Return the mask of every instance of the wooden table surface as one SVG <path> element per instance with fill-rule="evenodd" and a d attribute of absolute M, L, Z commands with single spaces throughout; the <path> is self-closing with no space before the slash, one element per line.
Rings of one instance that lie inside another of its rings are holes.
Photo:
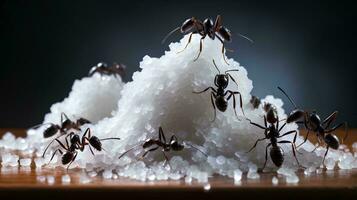
<path fill-rule="evenodd" d="M 99 176 L 92 179 L 92 182 L 85 184 L 78 183 L 81 170 L 70 170 L 67 172 L 62 168 L 51 169 L 45 168 L 38 170 L 31 168 L 25 168 L 17 167 L 13 168 L 3 167 L 0 174 L 0 199 L 21 198 L 32 197 L 52 199 L 76 198 L 86 199 L 87 197 L 98 198 L 110 195 L 111 197 L 137 199 L 151 199 L 166 198 L 169 200 L 190 198 L 191 199 L 214 199 L 231 197 L 234 198 L 246 198 L 253 199 L 280 198 L 299 199 L 305 198 L 350 199 L 356 199 L 357 195 L 357 169 L 351 170 L 342 170 L 328 171 L 324 170 L 319 173 L 314 173 L 308 176 L 304 175 L 303 172 L 297 172 L 300 179 L 298 184 L 287 184 L 284 177 L 280 176 L 275 173 L 260 173 L 261 178 L 257 180 L 246 179 L 244 175 L 241 182 L 236 185 L 232 179 L 218 176 L 209 179 L 210 190 L 205 190 L 204 187 L 209 185 L 198 183 L 194 181 L 190 184 L 186 184 L 182 181 L 141 182 L 120 178 L 116 180 L 104 180 Z M 55 176 L 55 184 L 43 183 L 37 180 L 37 175 L 51 175 Z M 349 139 L 345 143 L 350 145 L 357 140 L 357 128 L 350 131 Z M 68 173 L 71 177 L 71 184 L 65 184 L 61 182 L 61 176 Z M 10 130 L 18 136 L 24 136 L 26 132 L 22 129 L 12 129 Z M 272 184 L 272 177 L 278 176 L 279 182 L 276 186 Z M 0 129 L 0 136 L 5 133 L 8 129 Z M 338 131 L 337 135 L 342 135 L 342 131 Z"/>

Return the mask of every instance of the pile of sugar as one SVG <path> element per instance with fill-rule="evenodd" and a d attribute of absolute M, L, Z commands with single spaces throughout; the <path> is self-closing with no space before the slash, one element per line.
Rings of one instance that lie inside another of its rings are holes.
<path fill-rule="evenodd" d="M 140 64 L 141 71 L 134 73 L 132 82 L 124 84 L 113 76 L 101 76 L 97 73 L 92 77 L 76 81 L 68 98 L 61 102 L 52 106 L 51 112 L 45 116 L 44 123 L 59 123 L 60 112 L 64 112 L 73 119 L 80 117 L 88 118 L 93 124 L 84 125 L 82 130 L 90 127 L 93 134 L 100 138 L 113 137 L 120 137 L 121 141 L 103 141 L 103 146 L 106 151 L 96 152 L 96 157 L 91 154 L 88 148 L 83 152 L 79 152 L 78 157 L 71 167 L 79 167 L 88 171 L 80 176 L 80 182 L 89 184 L 91 177 L 101 174 L 104 179 L 116 179 L 120 176 L 142 181 L 169 180 L 178 180 L 184 178 L 186 183 L 190 183 L 194 180 L 204 184 L 215 174 L 229 177 L 240 183 L 243 173 L 247 173 L 247 179 L 259 179 L 258 167 L 263 165 L 265 158 L 265 148 L 269 141 L 261 141 L 252 152 L 246 153 L 256 140 L 264 136 L 263 131 L 251 125 L 241 113 L 237 94 L 237 107 L 238 119 L 234 114 L 232 101 L 229 102 L 227 111 L 223 113 L 218 111 L 216 119 L 212 123 L 213 109 L 210 99 L 210 93 L 194 94 L 193 91 L 201 91 L 210 86 L 215 87 L 213 81 L 217 72 L 211 60 L 215 60 L 221 72 L 231 69 L 239 69 L 239 72 L 230 72 L 239 85 L 237 86 L 231 81 L 227 89 L 241 92 L 243 101 L 243 107 L 246 117 L 252 121 L 262 125 L 264 112 L 261 104 L 256 110 L 249 102 L 253 86 L 246 69 L 233 60 L 227 58 L 229 65 L 224 62 L 221 52 L 221 43 L 217 40 L 205 39 L 202 53 L 197 61 L 192 61 L 197 56 L 200 36 L 194 35 L 190 44 L 185 51 L 178 53 L 187 44 L 188 36 L 184 37 L 180 42 L 170 44 L 170 50 L 159 58 L 145 56 Z M 159 125 L 163 128 L 166 138 L 170 138 L 174 134 L 178 137 L 179 141 L 183 141 L 186 147 L 183 151 L 166 153 L 170 158 L 169 164 L 164 165 L 165 161 L 160 150 L 151 153 L 143 160 L 139 159 L 144 151 L 140 146 L 120 159 L 117 159 L 124 151 L 151 138 L 157 138 Z M 16 139 L 8 133 L 0 142 L 1 147 L 8 149 L 18 149 L 29 153 L 34 152 L 40 157 L 44 148 L 52 139 L 42 139 L 43 127 L 36 130 L 29 130 L 27 139 Z M 299 150 L 303 154 L 297 154 L 300 164 L 307 167 L 306 174 L 311 173 L 320 167 L 321 161 L 326 148 L 320 147 L 313 153 L 309 153 L 315 146 L 307 141 Z M 285 153 L 285 160 L 283 166 L 278 170 L 269 158 L 266 170 L 274 170 L 286 177 L 286 182 L 296 184 L 299 180 L 295 173 L 298 167 L 292 154 L 291 145 L 282 145 Z M 330 150 L 325 162 L 328 169 L 333 169 L 336 165 L 342 169 L 357 168 L 356 154 L 349 152 Z M 286 118 L 286 114 L 282 108 L 283 104 L 281 100 L 269 95 L 261 101 L 272 103 L 277 107 L 280 119 Z M 44 158 L 36 158 L 34 162 L 37 167 L 41 167 L 48 162 L 51 155 L 58 145 L 53 145 Z M 288 124 L 283 128 L 282 133 L 299 128 L 295 124 Z M 5 158 L 5 164 L 13 162 L 16 158 L 10 157 L 6 154 L 1 154 Z M 57 155 L 50 166 L 61 166 L 60 159 Z M 207 157 L 189 146 L 194 145 L 205 152 Z M 289 140 L 293 140 L 293 135 L 289 135 L 283 138 Z M 297 144 L 302 143 L 303 139 L 300 135 L 297 140 Z M 273 182 L 278 183 L 274 178 Z"/>

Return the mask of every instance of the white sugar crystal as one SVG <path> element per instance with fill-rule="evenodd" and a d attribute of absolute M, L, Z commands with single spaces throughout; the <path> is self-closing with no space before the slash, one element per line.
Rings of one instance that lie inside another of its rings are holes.
<path fill-rule="evenodd" d="M 208 183 L 204 185 L 204 189 L 205 191 L 209 191 L 211 189 L 211 185 Z"/>
<path fill-rule="evenodd" d="M 113 174 L 112 179 L 118 179 L 119 178 L 117 174 Z"/>
<path fill-rule="evenodd" d="M 31 165 L 31 161 L 33 161 L 29 158 L 23 158 L 25 159 L 20 159 L 20 165 L 23 166 L 30 166 Z"/>
<path fill-rule="evenodd" d="M 216 159 L 216 161 L 218 165 L 222 165 L 225 164 L 226 160 L 224 156 L 218 156 Z"/>
<path fill-rule="evenodd" d="M 112 179 L 113 174 L 112 171 L 113 170 L 105 170 L 102 175 L 104 179 Z"/>
<path fill-rule="evenodd" d="M 47 182 L 47 183 L 51 185 L 55 183 L 55 177 L 50 175 L 48 175 L 46 176 Z"/>
<path fill-rule="evenodd" d="M 37 181 L 43 183 L 46 181 L 46 177 L 41 175 L 40 175 L 36 177 Z"/>
<path fill-rule="evenodd" d="M 286 176 L 286 182 L 289 183 L 294 184 L 299 182 L 299 180 L 298 176 L 294 175 L 288 175 L 290 176 Z"/>
<path fill-rule="evenodd" d="M 61 179 L 62 183 L 66 184 L 71 182 L 71 178 L 67 173 L 66 175 L 62 175 Z"/>
<path fill-rule="evenodd" d="M 324 163 L 326 167 L 327 170 L 333 170 L 335 166 L 335 162 L 334 159 L 330 158 L 327 158 Z"/>
<path fill-rule="evenodd" d="M 91 182 L 91 179 L 84 173 L 82 173 L 79 178 L 79 182 L 83 184 L 86 184 Z"/>
<path fill-rule="evenodd" d="M 242 178 L 242 171 L 240 169 L 236 169 L 235 171 L 234 169 L 234 181 L 237 182 L 241 180 Z"/>
<path fill-rule="evenodd" d="M 259 179 L 260 177 L 260 175 L 256 172 L 252 171 L 248 171 L 247 178 L 250 179 Z"/>
<path fill-rule="evenodd" d="M 88 175 L 89 177 L 93 177 L 97 176 L 97 172 L 93 171 L 89 172 Z"/>
<path fill-rule="evenodd" d="M 192 177 L 190 176 L 186 176 L 184 180 L 186 181 L 184 182 L 188 184 L 192 183 Z"/>
<path fill-rule="evenodd" d="M 275 175 L 272 179 L 272 183 L 273 185 L 277 185 L 279 181 L 277 177 Z"/>
<path fill-rule="evenodd" d="M 35 158 L 34 160 L 36 168 L 38 168 L 42 167 L 45 163 L 44 159 L 42 158 Z"/>

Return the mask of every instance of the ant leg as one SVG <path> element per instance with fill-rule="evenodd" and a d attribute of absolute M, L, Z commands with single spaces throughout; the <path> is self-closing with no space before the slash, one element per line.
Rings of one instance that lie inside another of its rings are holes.
<path fill-rule="evenodd" d="M 262 129 L 266 130 L 266 127 L 264 127 L 256 123 L 252 122 L 250 122 L 250 124 Z"/>
<path fill-rule="evenodd" d="M 170 164 L 169 159 L 165 153 L 164 150 L 162 152 L 165 158 L 165 163 L 164 164 L 165 166 L 167 162 L 170 167 L 170 170 L 172 168 Z"/>
<path fill-rule="evenodd" d="M 195 61 L 198 59 L 202 51 L 202 42 L 204 38 L 205 40 L 205 36 L 203 36 L 202 38 L 201 36 L 200 43 L 200 47 L 199 52 L 197 56 L 194 60 Z"/>
<path fill-rule="evenodd" d="M 70 166 L 74 161 L 76 158 L 78 154 L 76 151 L 75 155 L 67 167 L 67 172 Z"/>
<path fill-rule="evenodd" d="M 335 121 L 338 113 L 338 111 L 335 111 L 327 117 L 322 123 L 322 125 L 326 124 L 325 129 L 326 129 L 330 126 L 333 121 Z"/>
<path fill-rule="evenodd" d="M 302 153 L 298 151 L 296 146 L 297 132 L 298 134 L 297 130 L 291 130 L 293 131 L 289 131 L 285 133 L 284 134 L 279 136 L 278 138 L 281 138 L 287 135 L 289 135 L 295 133 L 293 140 L 294 145 L 296 150 L 299 154 L 303 154 Z"/>
<path fill-rule="evenodd" d="M 225 56 L 224 52 L 225 50 L 225 44 L 223 40 L 222 41 L 222 37 L 221 39 L 220 36 L 215 33 L 216 37 L 219 39 L 222 44 L 222 48 L 221 51 L 223 59 L 228 66 L 229 64 L 226 59 Z"/>
<path fill-rule="evenodd" d="M 237 91 L 235 92 L 234 92 L 230 90 L 226 91 L 232 94 L 226 99 L 229 100 L 230 96 L 233 95 L 233 98 L 234 102 L 233 100 L 234 106 L 235 108 L 235 95 L 238 94 L 239 94 L 240 98 L 240 107 L 244 116 L 245 116 L 244 109 L 243 108 L 243 104 L 242 97 L 241 93 Z"/>
<path fill-rule="evenodd" d="M 56 150 L 55 151 L 52 155 L 50 160 L 48 164 L 53 160 L 54 156 L 57 152 L 57 151 L 60 152 L 61 156 L 63 153 L 60 149 L 58 149 Z"/>
<path fill-rule="evenodd" d="M 166 138 L 163 132 L 163 130 L 161 126 L 159 128 L 159 138 L 160 142 L 164 141 L 165 144 L 166 142 Z"/>
<path fill-rule="evenodd" d="M 155 147 L 144 152 L 144 153 L 141 157 L 141 159 L 145 158 L 145 155 L 146 157 L 148 153 L 156 150 L 160 147 L 158 146 L 156 147 Z"/>
<path fill-rule="evenodd" d="M 211 122 L 215 121 L 216 115 L 216 107 L 214 101 L 215 97 L 216 98 L 214 93 L 212 91 L 211 93 L 211 103 L 214 109 L 214 117 L 212 121 Z"/>
<path fill-rule="evenodd" d="M 182 51 L 177 52 L 177 54 L 182 52 L 187 48 L 190 43 L 192 38 L 193 32 L 192 32 L 189 37 L 188 41 L 184 48 L 185 49 L 180 50 Z"/>
<path fill-rule="evenodd" d="M 266 147 L 265 156 L 265 161 L 263 166 L 264 167 L 259 170 L 260 171 L 262 172 L 266 166 L 268 158 L 268 148 L 273 144 L 269 143 Z"/>
<path fill-rule="evenodd" d="M 317 137 L 318 142 L 318 146 L 317 144 L 314 149 L 309 153 L 311 153 L 315 152 L 317 148 L 321 146 L 321 141 L 319 137 Z"/>
<path fill-rule="evenodd" d="M 329 150 L 329 146 L 327 144 L 327 148 L 322 161 L 322 164 L 324 164 L 325 157 L 326 157 Z"/>
<path fill-rule="evenodd" d="M 217 92 L 213 87 L 209 87 L 199 92 L 193 91 L 193 93 L 198 94 L 203 93 L 210 89 L 216 93 Z"/>
<path fill-rule="evenodd" d="M 292 145 L 292 149 L 293 155 L 299 167 L 302 167 L 299 162 L 297 158 L 296 154 L 295 150 L 296 152 L 296 148 L 295 143 L 294 143 L 290 141 L 285 140 L 277 142 L 280 143 L 290 143 Z"/>
<path fill-rule="evenodd" d="M 309 135 L 310 131 L 311 130 L 307 129 L 307 133 L 305 137 L 303 142 L 296 147 L 298 148 L 305 143 L 306 143 L 307 140 Z"/>
<path fill-rule="evenodd" d="M 255 144 L 251 147 L 249 151 L 245 152 L 247 153 L 251 152 L 257 145 L 259 141 L 263 141 L 268 138 L 266 138 L 265 136 L 265 138 L 261 138 L 256 140 Z"/>
<path fill-rule="evenodd" d="M 278 131 L 279 132 L 285 127 L 287 123 L 284 123 L 283 126 L 280 127 Z M 280 121 L 276 122 L 279 123 L 279 122 Z"/>

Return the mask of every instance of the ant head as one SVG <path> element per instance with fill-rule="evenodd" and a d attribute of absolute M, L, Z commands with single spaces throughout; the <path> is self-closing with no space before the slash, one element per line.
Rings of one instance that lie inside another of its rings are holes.
<path fill-rule="evenodd" d="M 267 121 L 269 124 L 273 124 L 277 122 L 278 121 L 278 117 L 277 110 L 276 111 L 275 107 L 270 108 L 267 112 L 266 117 Z"/>
<path fill-rule="evenodd" d="M 75 134 L 73 132 L 70 134 L 74 134 L 73 135 L 70 139 L 71 144 L 74 144 L 80 142 L 80 138 L 79 135 Z"/>
<path fill-rule="evenodd" d="M 180 143 L 176 140 L 175 140 L 173 141 L 172 141 L 170 145 L 171 145 L 171 148 L 175 151 L 180 151 L 184 149 L 184 145 Z"/>
<path fill-rule="evenodd" d="M 221 87 L 226 88 L 228 85 L 229 79 L 228 81 L 228 76 L 223 74 L 220 74 L 216 75 L 215 81 L 215 85 L 218 87 Z"/>

